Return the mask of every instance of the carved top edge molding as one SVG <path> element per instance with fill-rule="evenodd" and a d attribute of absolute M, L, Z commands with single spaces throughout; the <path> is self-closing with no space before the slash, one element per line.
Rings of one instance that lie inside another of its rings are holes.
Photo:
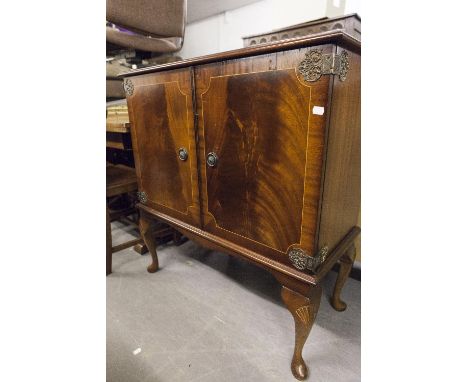
<path fill-rule="evenodd" d="M 306 82 L 314 82 L 320 79 L 322 75 L 333 74 L 337 75 L 342 82 L 346 79 L 349 68 L 349 54 L 345 49 L 338 55 L 334 53 L 328 54 L 323 54 L 321 49 L 312 49 L 307 52 L 304 59 L 298 64 L 298 70 Z"/>

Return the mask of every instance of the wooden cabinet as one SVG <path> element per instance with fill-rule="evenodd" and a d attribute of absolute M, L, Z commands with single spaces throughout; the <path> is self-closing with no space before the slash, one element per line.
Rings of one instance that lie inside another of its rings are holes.
<path fill-rule="evenodd" d="M 360 230 L 355 225 L 360 207 L 360 42 L 341 31 L 324 35 L 234 51 L 140 70 L 128 75 L 124 82 L 131 121 L 142 214 L 142 231 L 149 229 L 154 219 L 163 220 L 202 245 L 245 258 L 271 271 L 283 286 L 282 296 L 295 321 L 296 343 L 291 370 L 297 379 L 307 378 L 307 368 L 300 354 L 318 310 L 321 294 L 320 281 L 338 261 L 341 266 L 331 304 L 339 311 L 347 306 L 338 298 L 355 256 L 353 242 Z M 148 242 L 153 261 L 148 270 L 154 272 L 159 267 L 154 243 Z"/>

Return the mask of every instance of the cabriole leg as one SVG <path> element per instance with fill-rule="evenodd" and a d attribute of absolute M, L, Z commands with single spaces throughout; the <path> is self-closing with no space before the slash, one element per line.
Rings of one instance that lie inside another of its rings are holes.
<path fill-rule="evenodd" d="M 320 286 L 313 287 L 310 296 L 306 297 L 284 286 L 283 285 L 281 293 L 282 298 L 286 306 L 293 316 L 295 324 L 295 347 L 291 365 L 291 370 L 294 376 L 299 380 L 305 380 L 308 376 L 308 369 L 302 357 L 302 350 L 310 332 L 320 305 L 322 290 Z"/>
<path fill-rule="evenodd" d="M 149 251 L 152 258 L 152 263 L 147 267 L 148 273 L 153 273 L 157 271 L 159 267 L 157 253 L 156 249 L 157 245 L 155 238 L 154 231 L 154 227 L 155 223 L 153 219 L 148 217 L 144 214 L 141 214 L 139 219 L 140 233 Z"/>
<path fill-rule="evenodd" d="M 347 307 L 346 303 L 341 300 L 341 292 L 346 281 L 351 271 L 356 255 L 356 250 L 353 244 L 348 250 L 342 257 L 339 262 L 340 266 L 334 290 L 331 300 L 331 304 L 334 309 L 338 311 L 344 311 Z"/>

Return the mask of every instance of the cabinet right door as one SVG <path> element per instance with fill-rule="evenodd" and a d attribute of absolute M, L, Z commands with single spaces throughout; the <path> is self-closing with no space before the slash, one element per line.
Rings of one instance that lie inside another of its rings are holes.
<path fill-rule="evenodd" d="M 289 265 L 288 250 L 293 247 L 299 247 L 310 253 L 315 251 L 321 187 L 323 157 L 330 76 L 324 76 L 315 82 L 306 82 L 297 69 L 309 48 L 300 49 L 204 65 L 196 69 L 196 92 L 199 121 L 198 129 L 201 182 L 201 197 L 203 225 L 205 230 L 254 251 Z M 331 51 L 332 46 L 321 46 L 324 52 Z"/>

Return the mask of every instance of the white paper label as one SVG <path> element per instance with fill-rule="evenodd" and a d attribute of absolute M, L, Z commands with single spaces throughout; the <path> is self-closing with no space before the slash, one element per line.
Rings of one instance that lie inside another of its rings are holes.
<path fill-rule="evenodd" d="M 323 115 L 324 113 L 324 107 L 320 106 L 314 106 L 312 110 L 312 113 L 316 115 Z"/>

